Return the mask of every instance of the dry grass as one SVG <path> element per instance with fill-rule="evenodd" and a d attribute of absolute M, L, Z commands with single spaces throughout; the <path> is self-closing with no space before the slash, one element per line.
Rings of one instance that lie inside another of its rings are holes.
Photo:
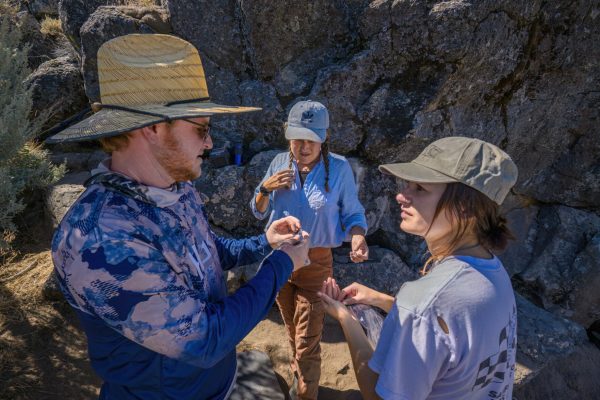
<path fill-rule="evenodd" d="M 48 248 L 38 252 L 4 254 L 4 263 L 0 267 L 0 373 L 2 384 L 0 384 L 0 399 L 22 400 L 31 399 L 91 399 L 97 397 L 98 380 L 91 371 L 87 357 L 85 337 L 77 327 L 74 316 L 68 305 L 61 301 L 51 302 L 42 297 L 42 289 L 53 268 Z M 17 275 L 32 265 L 34 266 L 23 274 Z"/>
<path fill-rule="evenodd" d="M 41 290 L 53 267 L 51 259 L 50 253 L 47 249 L 45 252 L 29 254 L 21 256 L 17 253 L 8 258 L 8 262 L 4 265 L 0 267 L 0 282 L 3 284 L 4 288 L 10 291 L 14 297 L 9 303 L 5 303 L 0 296 L 0 314 L 7 306 L 18 303 L 23 309 L 35 308 L 40 303 L 44 301 L 41 297 Z M 31 269 L 22 275 L 16 277 L 5 282 L 1 282 L 17 274 L 33 265 Z"/>
<path fill-rule="evenodd" d="M 62 26 L 60 20 L 57 18 L 45 17 L 42 21 L 40 25 L 40 31 L 43 35 L 48 36 L 58 36 L 63 34 Z"/>
<path fill-rule="evenodd" d="M 17 12 L 18 10 L 17 1 L 13 0 L 0 0 L 0 16 L 9 15 L 14 16 Z"/>

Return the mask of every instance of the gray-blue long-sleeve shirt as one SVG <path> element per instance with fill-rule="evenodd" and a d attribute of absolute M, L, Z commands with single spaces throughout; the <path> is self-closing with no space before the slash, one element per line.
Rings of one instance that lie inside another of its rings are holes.
<path fill-rule="evenodd" d="M 329 153 L 329 193 L 325 189 L 325 166 L 322 158 L 314 167 L 307 176 L 303 185 L 301 183 L 296 162 L 291 163 L 295 176 L 294 181 L 289 189 L 280 189 L 270 193 L 267 209 L 262 213 L 256 209 L 256 196 L 262 183 L 274 174 L 289 167 L 289 152 L 278 154 L 272 161 L 264 177 L 256 189 L 250 204 L 253 214 L 259 219 L 264 219 L 268 214 L 269 218 L 267 227 L 274 221 L 287 215 L 295 216 L 300 220 L 303 229 L 310 233 L 310 247 L 327 247 L 331 248 L 340 246 L 342 242 L 350 240 L 349 230 L 356 225 L 367 231 L 367 225 L 364 208 L 359 201 L 355 182 L 351 167 L 345 158 L 337 154 Z"/>

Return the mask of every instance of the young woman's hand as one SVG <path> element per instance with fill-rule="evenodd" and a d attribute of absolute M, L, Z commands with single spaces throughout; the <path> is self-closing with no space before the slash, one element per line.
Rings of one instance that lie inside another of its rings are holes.
<path fill-rule="evenodd" d="M 262 188 L 266 189 L 269 193 L 281 189 L 287 189 L 291 188 L 292 181 L 294 180 L 294 173 L 292 169 L 287 169 L 278 172 L 266 179 L 262 184 L 261 191 L 258 192 L 254 198 L 256 210 L 261 213 L 265 213 L 270 203 L 270 198 L 269 194 L 263 193 Z"/>
<path fill-rule="evenodd" d="M 347 317 L 351 315 L 347 308 L 342 302 L 345 296 L 345 295 L 339 287 L 334 279 L 330 278 L 323 282 L 322 289 L 318 294 L 322 301 L 324 308 L 327 313 L 338 321 L 345 317 Z"/>
<path fill-rule="evenodd" d="M 369 252 L 368 246 L 364 235 L 360 234 L 354 234 L 352 236 L 350 257 L 351 261 L 357 263 L 362 262 L 368 260 Z"/>
<path fill-rule="evenodd" d="M 360 303 L 375 306 L 379 306 L 380 301 L 383 294 L 379 292 L 356 282 L 355 282 L 342 289 L 345 296 L 343 303 L 346 305 L 348 305 Z"/>
<path fill-rule="evenodd" d="M 265 181 L 263 182 L 262 186 L 270 192 L 284 188 L 288 190 L 291 186 L 294 177 L 294 173 L 292 169 L 287 169 L 278 172 L 271 176 Z"/>

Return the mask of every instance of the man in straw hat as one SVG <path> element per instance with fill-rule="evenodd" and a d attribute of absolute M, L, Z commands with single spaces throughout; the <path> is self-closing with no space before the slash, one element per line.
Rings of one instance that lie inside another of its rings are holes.
<path fill-rule="evenodd" d="M 260 110 L 256 108 L 223 106 L 210 101 L 198 51 L 189 43 L 171 35 L 134 35 L 114 38 L 98 50 L 98 63 L 101 104 L 94 104 L 95 114 L 51 137 L 47 142 L 58 143 L 97 139 L 112 156 L 92 172 L 85 191 L 73 205 L 57 229 L 52 244 L 52 255 L 61 289 L 79 317 L 87 336 L 91 364 L 104 381 L 100 394 L 100 399 L 225 399 L 235 390 L 236 370 L 235 347 L 266 314 L 274 302 L 276 294 L 293 271 L 306 263 L 308 245 L 298 220 L 292 216 L 276 221 L 264 235 L 240 240 L 219 238 L 210 229 L 198 194 L 189 181 L 199 176 L 203 157 L 212 147 L 209 121 L 212 114 L 229 114 Z M 256 277 L 228 297 L 222 272 L 227 269 L 265 258 Z"/>

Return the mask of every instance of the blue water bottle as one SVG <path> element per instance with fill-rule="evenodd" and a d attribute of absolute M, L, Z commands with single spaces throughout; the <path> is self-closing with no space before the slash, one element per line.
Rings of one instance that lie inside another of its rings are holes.
<path fill-rule="evenodd" d="M 239 166 L 242 165 L 242 143 L 236 143 L 234 146 L 234 164 Z"/>

